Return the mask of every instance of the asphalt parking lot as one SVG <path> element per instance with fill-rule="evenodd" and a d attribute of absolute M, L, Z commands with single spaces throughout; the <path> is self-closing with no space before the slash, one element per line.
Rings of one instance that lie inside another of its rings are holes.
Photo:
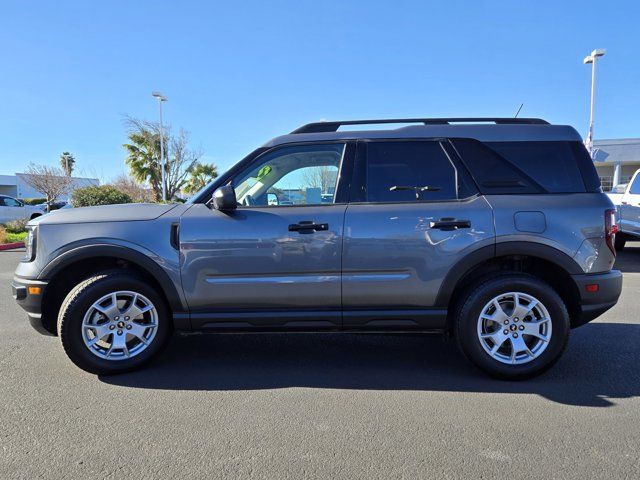
<path fill-rule="evenodd" d="M 473 369 L 461 356 L 454 345 L 436 337 L 360 335 L 235 335 L 175 337 L 161 357 L 144 371 L 113 377 L 97 377 L 79 370 L 67 360 L 57 338 L 43 337 L 33 331 L 10 295 L 10 277 L 22 253 L 0 251 L 0 478 L 272 478 L 640 478 L 640 243 L 635 243 L 618 257 L 617 267 L 624 271 L 624 290 L 620 303 L 597 321 L 574 331 L 564 358 L 548 373 L 531 381 L 514 383 L 491 380 Z"/>

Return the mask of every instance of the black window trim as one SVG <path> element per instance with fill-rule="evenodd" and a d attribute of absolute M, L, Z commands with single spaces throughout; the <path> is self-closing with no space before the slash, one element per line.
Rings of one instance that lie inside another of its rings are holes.
<path fill-rule="evenodd" d="M 375 138 L 369 139 L 363 138 L 357 140 L 356 151 L 354 162 L 351 188 L 349 192 L 349 204 L 358 205 L 405 205 L 455 203 L 467 203 L 475 199 L 480 196 L 480 192 L 473 178 L 467 168 L 460 160 L 457 155 L 453 155 L 446 147 L 448 144 L 448 138 L 438 137 L 428 137 L 392 138 Z M 458 188 L 458 176 L 460 171 L 464 172 L 468 181 L 476 192 L 464 198 L 431 200 L 433 199 L 420 199 L 413 202 L 401 201 L 373 202 L 367 200 L 366 193 L 366 170 L 367 162 L 366 143 L 387 143 L 389 142 L 399 143 L 402 142 L 427 142 L 438 143 L 454 169 L 456 176 L 456 191 Z"/>

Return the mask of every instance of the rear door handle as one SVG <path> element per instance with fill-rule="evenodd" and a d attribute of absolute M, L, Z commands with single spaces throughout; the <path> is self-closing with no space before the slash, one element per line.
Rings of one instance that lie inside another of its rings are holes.
<path fill-rule="evenodd" d="M 312 233 L 316 231 L 328 231 L 329 227 L 328 223 L 324 223 L 318 224 L 312 221 L 301 221 L 296 224 L 290 224 L 288 228 L 289 231 L 294 231 L 298 232 L 302 234 Z"/>
<path fill-rule="evenodd" d="M 447 230 L 453 230 L 461 228 L 471 228 L 471 224 L 470 220 L 462 219 L 447 218 L 443 218 L 436 221 L 430 221 L 430 228 L 436 229 Z"/>

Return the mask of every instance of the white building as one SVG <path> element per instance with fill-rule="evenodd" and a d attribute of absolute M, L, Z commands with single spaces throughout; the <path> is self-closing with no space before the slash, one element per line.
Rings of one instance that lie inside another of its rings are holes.
<path fill-rule="evenodd" d="M 640 169 L 640 138 L 632 138 L 630 139 L 615 139 L 594 141 L 593 148 L 593 159 L 604 191 L 609 191 L 614 187 L 620 184 L 628 183 L 636 170 Z"/>
<path fill-rule="evenodd" d="M 13 175 L 0 175 L 0 194 L 22 199 L 29 198 L 44 198 L 44 194 L 36 190 L 25 182 L 24 174 L 17 173 Z M 70 193 L 75 189 L 94 185 L 99 185 L 99 180 L 94 178 L 90 178 L 72 177 L 72 182 L 69 194 L 63 195 L 57 200 L 67 201 Z"/>

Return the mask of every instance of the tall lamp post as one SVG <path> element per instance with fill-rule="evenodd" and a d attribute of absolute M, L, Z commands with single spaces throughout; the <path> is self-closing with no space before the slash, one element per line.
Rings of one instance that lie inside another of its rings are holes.
<path fill-rule="evenodd" d="M 167 97 L 157 91 L 152 92 L 152 96 L 158 100 L 160 122 L 159 126 L 160 130 L 161 168 L 162 197 L 163 202 L 166 202 L 166 165 L 164 151 L 163 121 L 162 112 L 162 103 L 168 101 Z"/>
<path fill-rule="evenodd" d="M 590 117 L 589 130 L 586 142 L 585 142 L 590 155 L 593 159 L 593 136 L 594 114 L 595 90 L 596 60 L 600 57 L 604 56 L 606 52 L 605 49 L 595 49 L 583 60 L 584 64 L 592 64 L 591 92 L 590 107 Z"/>

